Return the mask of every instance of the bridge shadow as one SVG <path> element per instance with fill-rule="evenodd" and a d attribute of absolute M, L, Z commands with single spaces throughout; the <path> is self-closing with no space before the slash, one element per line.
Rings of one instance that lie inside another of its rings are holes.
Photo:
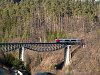
<path fill-rule="evenodd" d="M 55 66 L 56 71 L 57 70 L 61 70 L 62 69 L 64 65 L 64 61 L 61 62 L 56 65 Z"/>
<path fill-rule="evenodd" d="M 44 72 L 42 73 L 38 73 L 34 75 L 55 75 L 49 72 Z"/>
<path fill-rule="evenodd" d="M 55 69 L 58 70 L 62 70 L 62 69 L 64 65 L 64 61 L 61 62 L 56 65 L 55 64 Z M 56 75 L 54 74 L 49 72 L 45 72 L 41 73 L 41 72 L 34 75 Z"/>

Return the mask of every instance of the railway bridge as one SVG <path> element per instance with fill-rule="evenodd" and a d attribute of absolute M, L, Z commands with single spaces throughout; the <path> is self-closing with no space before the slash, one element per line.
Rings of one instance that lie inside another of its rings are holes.
<path fill-rule="evenodd" d="M 56 39 L 56 41 L 51 43 L 38 43 L 40 42 L 36 43 L 0 43 L 0 50 L 2 50 L 4 52 L 9 52 L 14 50 L 18 50 L 19 48 L 19 59 L 24 62 L 26 57 L 25 54 L 25 50 L 28 49 L 33 51 L 44 52 L 49 52 L 58 50 L 63 49 L 64 49 L 64 64 L 65 66 L 70 64 L 71 55 L 70 50 L 70 46 L 73 45 L 82 45 L 80 46 L 84 45 L 84 44 L 83 40 L 79 39 Z"/>

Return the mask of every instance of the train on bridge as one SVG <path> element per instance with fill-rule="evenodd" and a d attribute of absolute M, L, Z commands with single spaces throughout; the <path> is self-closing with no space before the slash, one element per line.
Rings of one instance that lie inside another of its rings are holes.
<path fill-rule="evenodd" d="M 55 40 L 57 43 L 60 42 L 84 42 L 84 39 L 55 39 Z"/>
<path fill-rule="evenodd" d="M 70 43 L 75 44 L 75 43 L 83 45 L 85 45 L 85 43 L 84 39 L 55 39 L 55 42 L 58 43 Z"/>

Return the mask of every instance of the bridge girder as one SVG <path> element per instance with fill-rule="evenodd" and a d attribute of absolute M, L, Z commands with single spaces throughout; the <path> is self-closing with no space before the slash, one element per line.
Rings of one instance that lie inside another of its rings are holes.
<path fill-rule="evenodd" d="M 23 47 L 30 50 L 41 52 L 45 52 L 54 51 L 64 48 L 64 44 L 56 43 L 0 43 L 0 48 L 5 52 L 13 51 L 14 50 L 19 49 Z"/>
<path fill-rule="evenodd" d="M 78 42 L 74 43 L 76 42 L 71 42 L 63 43 L 65 42 L 59 43 L 53 42 L 55 43 L 0 43 L 0 47 L 3 51 L 7 52 L 11 51 L 22 48 L 23 47 L 30 50 L 41 52 L 46 52 L 59 50 L 63 48 L 64 48 L 65 45 L 79 45 L 82 43 Z"/>

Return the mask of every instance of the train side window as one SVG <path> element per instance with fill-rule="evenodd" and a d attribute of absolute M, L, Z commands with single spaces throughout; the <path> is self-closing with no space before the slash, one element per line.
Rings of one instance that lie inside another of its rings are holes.
<path fill-rule="evenodd" d="M 75 40 L 70 40 L 73 41 L 77 41 Z"/>

